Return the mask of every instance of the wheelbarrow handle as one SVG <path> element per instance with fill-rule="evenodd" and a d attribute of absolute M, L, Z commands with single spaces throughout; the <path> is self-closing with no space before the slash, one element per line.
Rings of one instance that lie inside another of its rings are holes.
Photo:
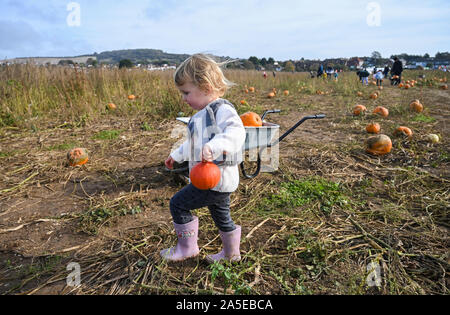
<path fill-rule="evenodd" d="M 264 120 L 265 116 L 270 113 L 278 113 L 282 111 L 278 109 L 273 109 L 275 110 L 266 110 L 261 117 L 261 120 Z"/>
<path fill-rule="evenodd" d="M 281 136 L 280 136 L 278 140 L 277 140 L 273 143 L 267 146 L 269 147 L 273 146 L 280 142 L 281 141 L 288 135 L 293 131 L 301 124 L 305 121 L 311 119 L 321 119 L 326 117 L 325 114 L 315 114 L 317 115 L 312 115 L 306 116 L 301 119 L 293 126 Z"/>

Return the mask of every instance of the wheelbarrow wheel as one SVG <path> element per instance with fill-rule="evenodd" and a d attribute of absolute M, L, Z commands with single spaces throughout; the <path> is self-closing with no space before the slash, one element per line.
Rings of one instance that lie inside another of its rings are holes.
<path fill-rule="evenodd" d="M 257 157 L 257 161 L 246 161 L 244 157 L 244 159 L 240 164 L 241 171 L 244 177 L 248 179 L 251 179 L 255 177 L 259 174 L 261 167 L 261 163 L 260 154 L 258 153 Z"/>
<path fill-rule="evenodd" d="M 173 167 L 174 168 L 170 170 L 166 169 L 173 177 L 174 181 L 179 184 L 185 184 L 185 185 L 189 183 L 189 164 L 186 160 L 186 162 L 180 163 L 175 162 Z"/>

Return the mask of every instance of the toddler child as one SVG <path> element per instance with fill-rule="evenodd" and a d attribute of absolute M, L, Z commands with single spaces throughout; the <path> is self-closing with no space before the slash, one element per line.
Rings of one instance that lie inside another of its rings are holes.
<path fill-rule="evenodd" d="M 177 69 L 174 76 L 175 83 L 182 95 L 184 101 L 192 108 L 198 111 L 190 120 L 188 124 L 188 138 L 185 142 L 172 152 L 165 162 L 166 167 L 172 169 L 175 161 L 179 163 L 189 160 L 189 169 L 201 161 L 225 161 L 219 166 L 221 173 L 221 178 L 217 186 L 209 190 L 200 190 L 190 183 L 174 195 L 170 201 L 170 210 L 178 240 L 176 246 L 160 252 L 161 256 L 168 261 L 180 261 L 198 255 L 198 217 L 192 215 L 191 210 L 208 207 L 212 218 L 219 231 L 223 246 L 221 252 L 205 257 L 209 263 L 223 259 L 234 261 L 240 260 L 240 247 L 241 227 L 234 223 L 230 214 L 230 194 L 237 189 L 239 182 L 239 174 L 238 165 L 242 158 L 242 149 L 246 136 L 243 124 L 233 105 L 228 101 L 221 98 L 232 83 L 226 79 L 218 63 L 208 56 L 201 54 L 195 54 L 184 61 Z"/>

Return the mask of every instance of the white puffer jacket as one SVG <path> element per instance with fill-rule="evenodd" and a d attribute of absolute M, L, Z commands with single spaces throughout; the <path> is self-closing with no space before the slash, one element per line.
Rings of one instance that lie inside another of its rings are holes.
<path fill-rule="evenodd" d="M 208 144 L 212 150 L 215 161 L 223 161 L 223 154 L 226 154 L 226 158 L 227 164 L 219 166 L 222 175 L 219 184 L 211 190 L 222 192 L 232 192 L 236 190 L 239 184 L 239 173 L 238 164 L 242 161 L 243 147 L 246 137 L 246 133 L 242 121 L 233 106 L 228 103 L 228 101 L 220 98 L 212 102 L 192 116 L 188 126 L 188 135 L 187 140 L 170 154 L 173 159 L 179 163 L 185 161 L 189 161 L 189 169 L 191 170 L 193 166 L 201 161 L 201 153 L 204 145 Z M 212 126 L 208 126 L 207 120 L 209 119 L 208 107 L 217 106 L 219 102 L 219 105 L 212 123 Z M 215 134 L 211 140 L 211 133 Z"/>

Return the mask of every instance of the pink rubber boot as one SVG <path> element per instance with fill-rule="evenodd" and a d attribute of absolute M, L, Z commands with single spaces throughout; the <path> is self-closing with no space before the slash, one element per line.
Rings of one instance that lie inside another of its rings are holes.
<path fill-rule="evenodd" d="M 219 261 L 223 259 L 230 261 L 238 261 L 241 259 L 240 250 L 241 226 L 237 225 L 235 230 L 228 232 L 219 231 L 220 236 L 222 240 L 223 246 L 222 250 L 218 254 L 212 255 L 207 255 L 206 260 L 210 263 L 214 263 L 215 261 Z"/>
<path fill-rule="evenodd" d="M 198 238 L 198 217 L 194 216 L 194 220 L 185 224 L 177 224 L 174 222 L 175 229 L 178 239 L 176 246 L 171 248 L 162 250 L 160 254 L 163 258 L 169 261 L 181 261 L 193 257 L 197 256 L 199 254 L 199 250 L 197 242 Z"/>

